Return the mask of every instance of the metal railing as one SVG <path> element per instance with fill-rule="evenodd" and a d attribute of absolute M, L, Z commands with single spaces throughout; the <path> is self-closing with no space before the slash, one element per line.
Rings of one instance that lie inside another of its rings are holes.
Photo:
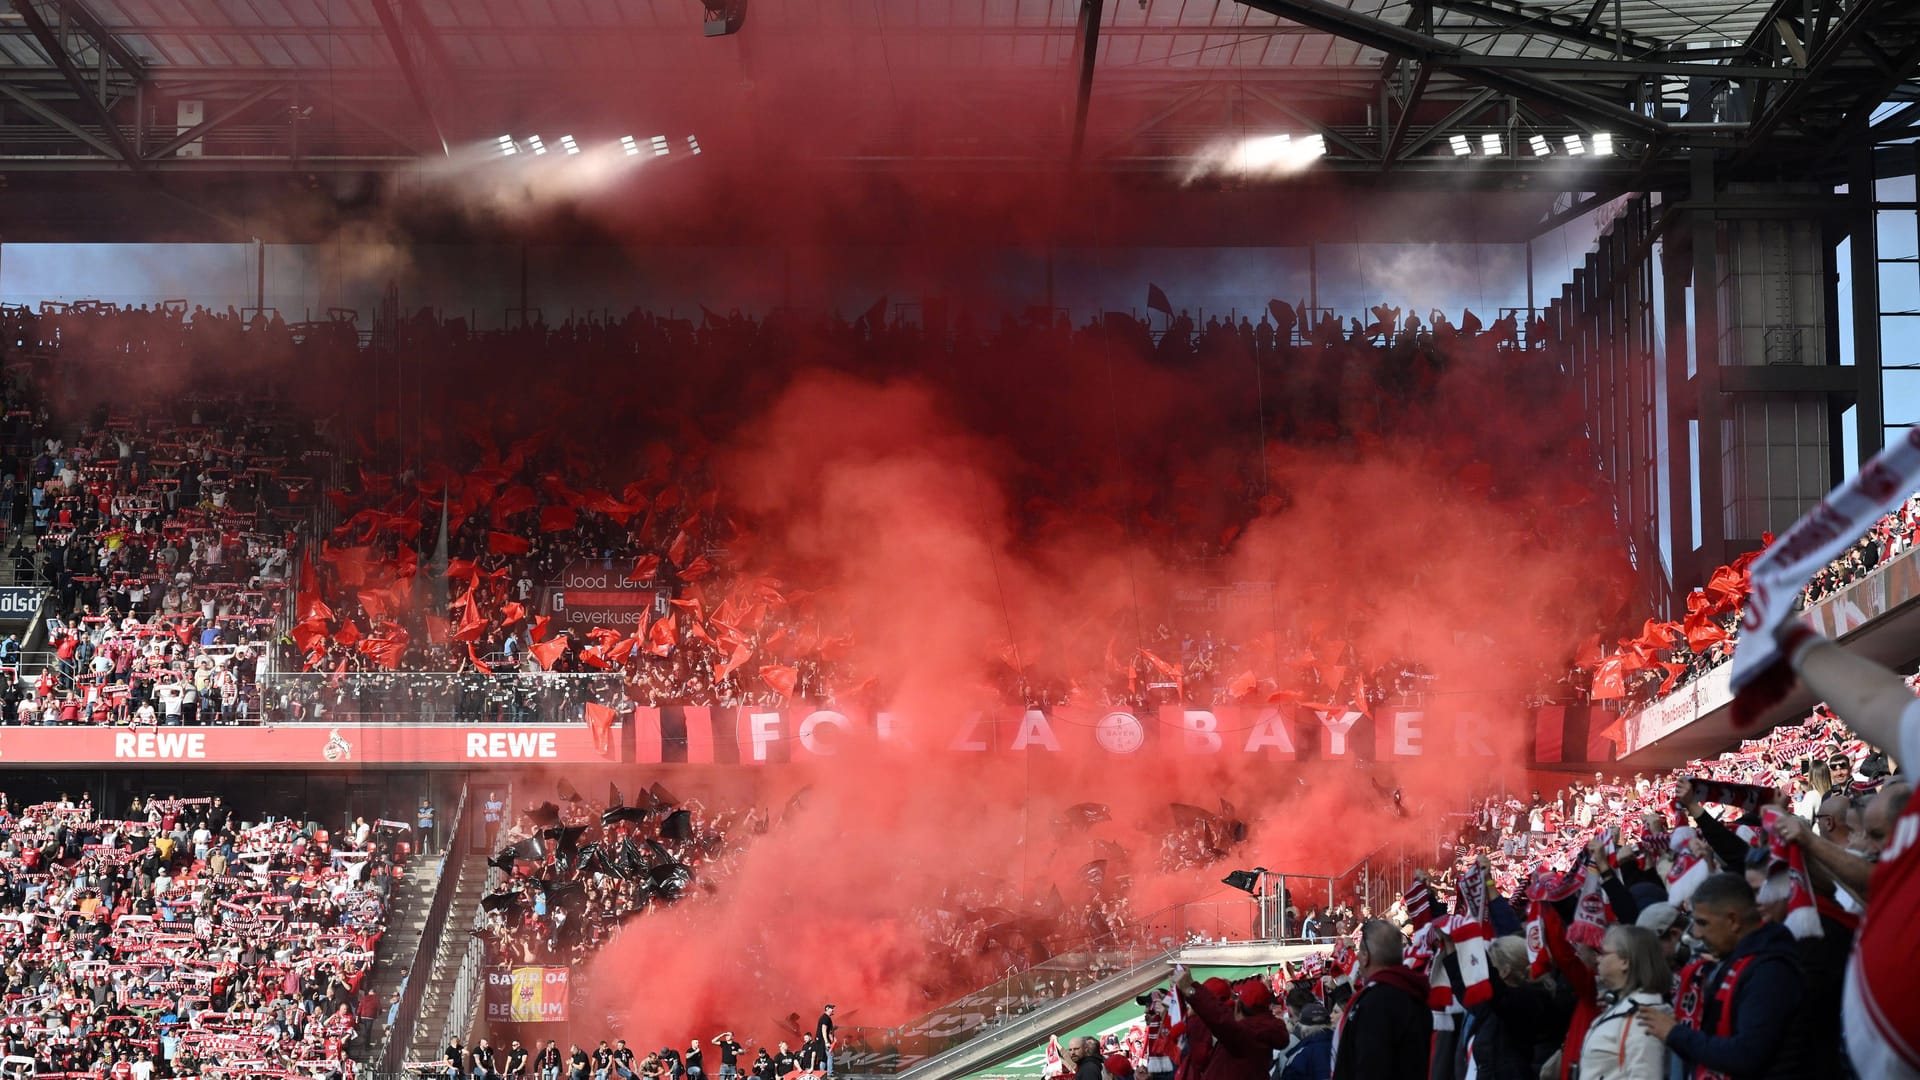
<path fill-rule="evenodd" d="M 485 965 L 486 945 L 485 939 L 477 936 L 469 936 L 467 947 L 457 971 L 449 998 L 448 1011 L 443 1021 L 438 1045 L 448 1045 L 453 1037 L 466 1038 L 473 1019 L 473 1013 L 483 990 L 483 970 Z"/>
<path fill-rule="evenodd" d="M 427 985 L 431 980 L 431 967 L 437 957 L 440 939 L 457 887 L 461 863 L 464 857 L 463 842 L 467 826 L 465 810 L 469 796 L 469 789 L 463 784 L 450 829 L 443 846 L 437 882 L 413 960 L 403 984 L 398 1010 L 388 1033 L 381 1068 L 389 1074 L 401 1074 L 411 1034 L 418 1024 L 421 1005 Z"/>
<path fill-rule="evenodd" d="M 618 674 L 584 673 L 388 673 L 332 675 L 317 672 L 279 675 L 262 684 L 264 719 L 275 722 L 384 723 L 404 722 L 517 723 L 558 723 L 579 722 L 586 702 L 615 703 L 624 698 L 624 686 Z"/>
<path fill-rule="evenodd" d="M 845 1072 L 888 1075 L 988 1034 L 1025 1015 L 1112 978 L 1140 970 L 1140 966 L 1162 962 L 1168 954 L 1188 945 L 1261 941 L 1259 912 L 1255 898 L 1173 905 L 1143 917 L 1120 930 L 1091 939 L 961 997 L 944 1006 L 894 1027 L 844 1027 L 848 1049 L 835 1062 Z"/>

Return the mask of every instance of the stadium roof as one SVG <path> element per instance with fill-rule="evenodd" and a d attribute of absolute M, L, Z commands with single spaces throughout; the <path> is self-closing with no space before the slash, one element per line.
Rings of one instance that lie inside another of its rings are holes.
<path fill-rule="evenodd" d="M 1855 143 L 1905 134 L 1919 107 L 1868 130 L 1874 108 L 1910 98 L 1920 53 L 1920 7 L 1895 0 L 1420 0 L 754 0 L 740 34 L 703 39 L 703 0 L 5 0 L 0 6 L 0 178 L 36 173 L 218 174 L 391 172 L 511 133 L 578 131 L 584 138 L 703 131 L 751 117 L 763 142 L 818 124 L 832 132 L 807 147 L 822 163 L 891 169 L 1054 169 L 1072 140 L 1098 169 L 1170 178 L 1210 140 L 1278 132 L 1319 138 L 1327 151 L 1318 171 L 1357 174 L 1365 184 L 1613 193 L 1681 178 L 1691 153 L 1706 148 L 1733 162 L 1804 173 Z M 1074 134 L 1074 75 L 1093 41 L 1083 134 Z M 1566 157 L 1606 133 L 1616 153 L 1569 170 Z"/>

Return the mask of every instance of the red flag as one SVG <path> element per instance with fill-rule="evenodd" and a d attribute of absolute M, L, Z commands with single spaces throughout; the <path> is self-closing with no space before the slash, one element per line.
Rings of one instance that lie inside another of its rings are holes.
<path fill-rule="evenodd" d="M 531 543 L 522 537 L 496 530 L 489 532 L 489 549 L 493 554 L 510 555 L 518 555 L 527 554 L 531 549 Z"/>
<path fill-rule="evenodd" d="M 491 510 L 493 523 L 500 524 L 507 517 L 533 508 L 537 503 L 537 496 L 531 488 L 523 484 L 513 486 L 500 494 L 494 501 Z"/>
<path fill-rule="evenodd" d="M 303 654 L 314 652 L 317 644 L 323 648 L 328 638 L 328 633 L 324 620 L 310 619 L 301 622 L 292 627 L 289 634 Z"/>
<path fill-rule="evenodd" d="M 771 665 L 762 667 L 759 671 L 759 675 L 767 684 L 785 697 L 793 698 L 797 684 L 798 672 L 792 666 Z"/>
<path fill-rule="evenodd" d="M 574 529 L 577 523 L 577 514 L 575 510 L 563 505 L 549 505 L 541 509 L 539 528 L 542 533 L 568 531 Z"/>
<path fill-rule="evenodd" d="M 1618 654 L 1605 658 L 1595 672 L 1590 698 L 1594 700 L 1618 699 L 1625 696 L 1625 663 L 1624 654 Z"/>
<path fill-rule="evenodd" d="M 670 655 L 677 642 L 677 635 L 673 617 L 670 613 L 656 622 L 649 632 L 649 645 L 647 651 L 656 656 L 663 657 Z"/>
<path fill-rule="evenodd" d="M 483 674 L 493 674 L 493 669 L 479 658 L 472 642 L 470 640 L 467 645 L 470 658 L 476 669 Z"/>
<path fill-rule="evenodd" d="M 652 582 L 656 576 L 661 565 L 662 560 L 658 555 L 650 554 L 637 559 L 634 569 L 623 579 L 628 582 L 636 582 L 644 584 Z"/>
<path fill-rule="evenodd" d="M 615 715 L 615 710 L 608 706 L 594 702 L 588 702 L 583 709 L 586 723 L 592 733 L 596 747 L 603 754 L 609 751 L 611 744 L 611 728 Z"/>
<path fill-rule="evenodd" d="M 1230 683 L 1228 688 L 1229 696 L 1236 700 L 1243 698 L 1257 689 L 1258 681 L 1254 673 L 1248 670 L 1235 677 Z"/>
<path fill-rule="evenodd" d="M 526 614 L 523 605 L 517 602 L 508 602 L 500 610 L 502 625 L 510 626 L 524 619 Z"/>
<path fill-rule="evenodd" d="M 342 646 L 350 647 L 356 644 L 361 638 L 361 634 L 356 624 L 347 621 L 333 637 L 334 642 Z"/>
<path fill-rule="evenodd" d="M 669 548 L 667 555 L 668 560 L 676 566 L 684 566 L 686 562 L 686 553 L 691 540 L 684 529 L 677 533 Z"/>
<path fill-rule="evenodd" d="M 713 566 L 705 556 L 698 556 L 679 573 L 682 580 L 689 582 L 697 581 L 713 572 Z"/>
<path fill-rule="evenodd" d="M 358 650 L 378 664 L 389 669 L 399 668 L 410 638 L 404 629 L 394 624 L 385 624 L 384 633 L 366 638 L 359 642 Z"/>
<path fill-rule="evenodd" d="M 713 665 L 713 679 L 716 684 L 726 679 L 730 673 L 736 669 L 752 656 L 752 648 L 745 644 L 739 644 L 734 647 L 731 655 Z"/>
<path fill-rule="evenodd" d="M 569 640 L 567 635 L 563 633 L 548 641 L 534 644 L 529 650 L 545 670 L 551 670 L 554 664 L 565 651 Z"/>
<path fill-rule="evenodd" d="M 470 592 L 463 605 L 464 611 L 459 622 L 452 633 L 455 640 L 473 642 L 483 635 L 487 624 Z"/>
<path fill-rule="evenodd" d="M 429 644 L 442 645 L 446 644 L 451 640 L 450 633 L 450 624 L 447 618 L 429 614 L 423 617 L 428 633 Z"/>
<path fill-rule="evenodd" d="M 530 639 L 537 642 L 545 635 L 551 620 L 551 616 L 539 616 L 534 621 L 530 629 Z"/>

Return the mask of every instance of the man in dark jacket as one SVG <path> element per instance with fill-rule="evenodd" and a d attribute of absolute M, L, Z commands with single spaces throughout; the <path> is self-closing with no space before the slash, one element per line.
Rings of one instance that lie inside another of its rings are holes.
<path fill-rule="evenodd" d="M 1811 1076 L 1799 1031 L 1805 980 L 1796 957 L 1794 938 L 1783 926 L 1765 924 L 1757 907 L 1754 890 L 1738 874 L 1718 873 L 1702 882 L 1692 897 L 1694 934 L 1716 959 L 1697 961 L 1683 973 L 1673 1015 L 1644 1009 L 1636 1020 L 1681 1057 L 1687 1078 L 1713 1072 L 1735 1080 Z"/>
<path fill-rule="evenodd" d="M 1357 989 L 1337 1029 L 1334 1042 L 1334 1074 L 1344 1080 L 1426 1080 L 1432 1027 L 1426 978 L 1403 965 L 1404 940 L 1398 928 L 1386 920 L 1373 919 L 1362 925 L 1355 979 Z"/>
<path fill-rule="evenodd" d="M 1328 1009 L 1309 995 L 1304 1002 L 1290 1004 L 1297 1041 L 1278 1080 L 1328 1080 L 1332 1064 L 1332 1031 Z"/>
<path fill-rule="evenodd" d="M 1174 984 L 1184 1003 L 1200 1016 L 1216 1041 L 1202 1080 L 1270 1080 L 1275 1053 L 1287 1047 L 1290 1037 L 1285 1022 L 1273 1014 L 1271 995 L 1265 982 L 1254 978 L 1234 985 L 1225 999 L 1208 992 L 1198 992 L 1188 970 L 1181 968 Z"/>
<path fill-rule="evenodd" d="M 1097 1041 L 1090 1036 L 1082 1036 L 1073 1040 L 1069 1048 L 1069 1054 L 1075 1065 L 1075 1080 L 1104 1080 L 1105 1067 L 1101 1050 Z"/>

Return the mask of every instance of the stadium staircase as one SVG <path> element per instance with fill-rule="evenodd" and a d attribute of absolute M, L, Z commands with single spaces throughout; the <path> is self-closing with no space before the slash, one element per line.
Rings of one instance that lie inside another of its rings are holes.
<path fill-rule="evenodd" d="M 450 860 L 447 872 L 454 874 L 449 903 L 440 925 L 436 945 L 431 957 L 422 956 L 416 968 L 424 979 L 417 1017 L 410 1030 L 396 1034 L 405 1041 L 405 1061 L 424 1061 L 438 1058 L 457 996 L 465 997 L 464 1006 L 470 1013 L 478 1001 L 477 996 L 456 995 L 459 973 L 474 940 L 471 932 L 489 872 L 484 851 L 463 855 L 456 864 Z M 454 1029 L 464 1038 L 471 1023 L 471 1015 Z"/>
<path fill-rule="evenodd" d="M 1329 951 L 1331 942 L 1246 942 L 1223 944 L 1189 944 L 1137 957 L 1124 967 L 1079 990 L 1003 1020 L 977 1027 L 969 1038 L 898 1070 L 884 1066 L 863 1072 L 847 1069 L 847 1075 L 891 1076 L 901 1080 L 957 1080 L 1044 1044 L 1050 1035 L 1069 1032 L 1123 1005 L 1154 987 L 1167 984 L 1174 964 L 1197 968 L 1257 968 L 1297 962 L 1310 955 Z M 968 1015 L 1000 1016 L 998 1009 L 1032 1000 L 1011 994 L 1017 987 L 997 985 L 961 999 L 915 1026 L 931 1026 L 942 1016 L 960 1026 Z"/>
<path fill-rule="evenodd" d="M 381 942 L 381 954 L 370 985 L 378 1003 L 380 1028 L 371 1041 L 369 1060 L 378 1060 L 391 1033 L 385 1030 L 386 1011 L 399 996 L 410 972 L 418 966 L 421 941 L 425 931 L 439 874 L 438 864 L 421 859 L 421 865 L 432 869 L 405 878 L 393 897 L 388 929 Z"/>

